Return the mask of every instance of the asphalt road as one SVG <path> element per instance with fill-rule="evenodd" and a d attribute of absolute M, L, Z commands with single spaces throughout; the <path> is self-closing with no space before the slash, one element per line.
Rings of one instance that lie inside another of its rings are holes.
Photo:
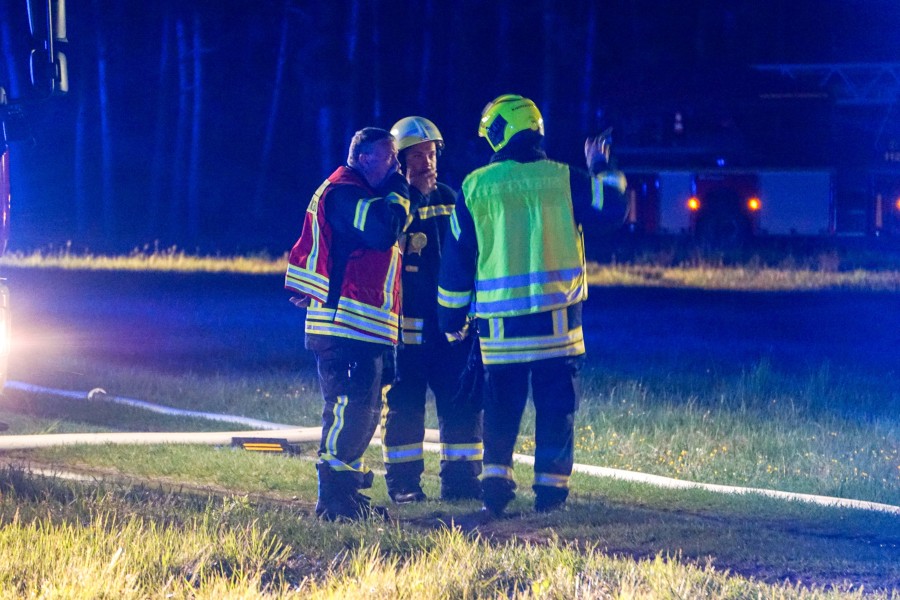
<path fill-rule="evenodd" d="M 290 304 L 280 276 L 65 271 L 46 269 L 9 269 L 6 274 L 12 297 L 14 344 L 11 379 L 28 363 L 56 354 L 89 353 L 112 363 L 151 365 L 166 372 L 283 371 L 312 368 L 312 359 L 301 343 L 303 311 Z M 896 380 L 900 372 L 900 295 L 865 292 L 735 292 L 623 287 L 619 288 L 591 288 L 585 312 L 589 365 L 637 375 L 652 369 L 692 373 L 740 371 L 767 360 L 773 369 L 788 371 L 816 370 L 826 363 L 834 372 L 843 370 Z"/>

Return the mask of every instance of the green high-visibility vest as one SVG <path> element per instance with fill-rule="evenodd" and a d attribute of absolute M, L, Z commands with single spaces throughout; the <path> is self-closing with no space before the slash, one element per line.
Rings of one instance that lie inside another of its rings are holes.
<path fill-rule="evenodd" d="M 473 218 L 478 246 L 478 260 L 476 274 L 476 315 L 483 318 L 521 315 L 553 310 L 574 304 L 586 298 L 585 265 L 581 231 L 574 219 L 568 165 L 546 160 L 524 163 L 508 160 L 488 165 L 473 172 L 464 181 L 462 186 L 466 205 Z"/>

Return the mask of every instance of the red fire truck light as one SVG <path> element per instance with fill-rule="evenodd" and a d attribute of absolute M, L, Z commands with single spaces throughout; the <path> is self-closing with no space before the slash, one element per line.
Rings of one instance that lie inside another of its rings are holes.
<path fill-rule="evenodd" d="M 758 211 L 761 207 L 760 198 L 752 197 L 748 199 L 747 204 L 748 209 L 752 212 Z"/>
<path fill-rule="evenodd" d="M 687 207 L 690 211 L 695 212 L 699 210 L 700 206 L 700 200 L 696 197 L 691 197 L 687 202 Z"/>

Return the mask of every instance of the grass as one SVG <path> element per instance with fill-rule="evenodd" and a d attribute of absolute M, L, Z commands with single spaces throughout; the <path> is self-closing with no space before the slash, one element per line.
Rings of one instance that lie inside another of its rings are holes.
<path fill-rule="evenodd" d="M 199 256 L 188 253 L 174 246 L 164 249 L 148 246 L 137 248 L 125 255 L 99 255 L 86 251 L 76 253 L 69 244 L 62 248 L 42 250 L 9 252 L 0 259 L 0 266 L 19 268 L 47 268 L 128 271 L 157 271 L 260 274 L 283 273 L 286 267 L 287 255 L 272 257 L 265 253 L 236 256 Z"/>
<path fill-rule="evenodd" d="M 582 405 L 576 424 L 576 457 L 579 462 L 704 482 L 838 496 L 900 505 L 900 430 L 895 415 L 900 402 L 900 393 L 890 378 L 839 372 L 824 365 L 805 373 L 786 373 L 764 360 L 738 373 L 706 374 L 645 369 L 638 378 L 605 365 L 603 370 L 588 368 L 582 378 Z M 208 375 L 160 373 L 148 367 L 100 365 L 85 360 L 57 358 L 52 363 L 60 375 L 44 384 L 74 390 L 89 390 L 99 384 L 110 394 L 198 411 L 233 414 L 301 426 L 317 426 L 320 421 L 320 397 L 314 373 L 302 371 L 293 376 L 264 372 L 238 376 L 222 373 Z M 46 432 L 90 428 L 115 429 L 128 422 L 131 430 L 199 430 L 244 428 L 224 423 L 155 415 L 131 407 L 30 396 L 9 389 L 0 408 L 13 414 L 1 415 L 20 431 Z M 524 417 L 519 451 L 530 454 L 534 447 L 532 413 Z M 43 417 L 43 422 L 19 425 L 22 418 Z M 437 427 L 432 413 L 428 426 Z"/>
<path fill-rule="evenodd" d="M 787 260 L 773 267 L 754 255 L 739 265 L 725 265 L 716 254 L 691 256 L 676 264 L 670 264 L 668 259 L 656 257 L 652 264 L 643 259 L 628 263 L 599 264 L 595 262 L 589 263 L 588 284 L 598 286 L 625 286 L 692 287 L 704 289 L 773 291 L 792 290 L 851 289 L 879 291 L 900 291 L 900 271 L 891 263 L 883 271 L 852 267 L 841 269 L 841 258 L 832 252 L 811 261 L 798 262 Z M 286 268 L 287 254 L 276 257 L 263 253 L 239 256 L 196 256 L 174 247 L 164 249 L 148 246 L 136 249 L 126 255 L 96 255 L 89 252 L 76 252 L 68 245 L 59 249 L 10 252 L 0 258 L 0 267 L 81 269 L 92 270 L 159 271 L 256 274 L 282 274 Z"/>
<path fill-rule="evenodd" d="M 92 474 L 101 481 L 94 486 L 59 483 L 12 471 L 0 477 L 7 485 L 4 524 L 20 519 L 24 537 L 37 528 L 88 555 L 67 559 L 100 569 L 118 550 L 112 541 L 103 541 L 93 520 L 159 537 L 132 543 L 151 548 L 196 535 L 205 540 L 156 552 L 187 557 L 167 568 L 131 566 L 144 580 L 133 596 L 169 593 L 253 597 L 264 592 L 272 597 L 472 597 L 571 598 L 638 597 L 895 598 L 900 574 L 900 523 L 895 515 L 827 508 L 750 496 L 728 497 L 697 490 L 672 490 L 575 474 L 570 511 L 547 517 L 531 512 L 530 469 L 520 465 L 515 470 L 520 493 L 510 510 L 523 516 L 464 534 L 441 525 L 475 511 L 477 503 L 432 503 L 393 510 L 400 522 L 343 525 L 319 524 L 311 514 L 315 498 L 314 445 L 305 445 L 298 458 L 200 446 L 89 446 L 20 451 L 6 456 L 28 465 Z M 895 420 L 880 416 L 861 423 L 857 412 L 841 409 L 841 393 L 853 388 L 849 381 L 837 386 L 820 372 L 803 387 L 764 364 L 730 381 L 731 393 L 698 382 L 626 381 L 588 371 L 577 424 L 576 457 L 579 462 L 655 473 L 680 478 L 828 494 L 897 504 L 900 499 L 900 461 Z M 240 382 L 232 387 L 189 377 L 176 389 L 177 379 L 163 379 L 153 388 L 160 398 L 168 394 L 179 406 L 203 410 L 234 403 L 243 388 L 257 391 L 244 399 L 244 412 L 252 415 L 278 404 L 285 421 L 312 425 L 320 402 L 315 389 L 298 390 L 295 382 L 270 380 L 266 389 Z M 9 393 L 0 420 L 14 414 L 28 422 L 10 421 L 16 433 L 47 430 L 47 424 L 79 422 L 84 429 L 122 427 L 146 430 L 174 428 L 176 421 L 156 414 L 131 414 L 126 407 Z M 280 559 L 262 560 L 255 549 L 239 557 L 211 556 L 207 548 L 217 545 L 203 524 L 206 512 L 214 512 L 221 527 L 265 542 Z M 70 543 L 71 529 L 49 527 L 60 517 L 94 526 L 93 537 Z M 424 487 L 431 498 L 439 494 L 437 458 L 428 454 Z M 151 378 L 128 370 L 108 387 L 116 393 Z M 518 451 L 533 450 L 532 415 L 527 415 Z M 67 586 L 82 585 L 43 565 L 44 580 Z M 383 478 L 377 477 L 371 494 L 377 503 L 388 503 Z M 379 450 L 371 447 L 365 461 L 378 471 L 381 467 Z M 111 590 L 125 584 L 113 568 L 104 580 Z M 195 420 L 179 421 L 176 428 L 186 430 L 210 427 Z M 193 565 L 218 565 L 198 580 Z M 824 398 L 815 391 L 831 385 L 834 396 Z M 472 569 L 442 569 L 445 564 L 465 564 Z M 798 393 L 793 404 L 782 400 L 793 390 Z M 123 505 L 112 497 L 134 498 Z M 722 397 L 740 399 L 731 406 Z"/>
<path fill-rule="evenodd" d="M 851 289 L 877 291 L 900 291 L 900 271 L 877 272 L 862 270 L 845 272 L 822 271 L 805 268 L 785 269 L 762 267 L 699 265 L 682 265 L 671 267 L 632 265 L 600 265 L 592 262 L 589 266 L 588 283 L 595 286 L 626 285 L 664 287 L 685 287 L 714 290 L 738 290 L 769 291 L 843 289 Z"/>
<path fill-rule="evenodd" d="M 279 544 L 252 519 L 229 519 L 229 506 L 175 504 L 171 499 L 147 502 L 152 495 L 133 491 L 124 500 L 99 493 L 42 482 L 20 482 L 27 493 L 43 495 L 41 505 L 49 514 L 28 516 L 28 500 L 8 493 L 3 496 L 4 527 L 0 531 L 0 546 L 4 557 L 0 571 L 0 597 L 142 598 L 147 597 L 192 597 L 195 590 L 203 590 L 202 596 L 260 589 L 260 576 L 286 560 L 290 549 Z M 152 504 L 159 512 L 170 511 L 170 516 L 135 509 Z M 60 499 L 68 499 L 69 506 L 60 503 Z"/>
<path fill-rule="evenodd" d="M 672 490 L 575 474 L 569 511 L 550 515 L 533 514 L 529 467 L 516 467 L 519 496 L 510 509 L 519 516 L 475 528 L 447 526 L 465 521 L 478 503 L 436 503 L 394 508 L 395 522 L 320 524 L 311 513 L 315 499 L 314 446 L 306 445 L 293 457 L 202 446 L 88 446 L 5 452 L 0 482 L 0 597 L 354 598 L 900 598 L 900 522 L 896 515 L 830 508 L 751 496 L 724 496 L 700 490 Z M 820 368 L 804 373 L 785 373 L 763 360 L 751 368 L 714 377 L 647 369 L 637 378 L 609 368 L 584 371 L 582 406 L 576 421 L 576 461 L 699 481 L 822 494 L 900 505 L 900 433 L 896 417 L 900 396 L 893 381 Z M 314 425 L 319 421 L 320 397 L 313 374 L 166 374 L 146 368 L 97 363 L 88 356 L 56 356 L 50 370 L 37 364 L 19 365 L 15 374 L 26 381 L 28 369 L 45 370 L 43 385 L 86 390 L 100 382 L 109 393 L 194 410 L 234 413 L 277 422 Z M 178 419 L 95 401 L 75 401 L 8 390 L 0 402 L 0 420 L 11 424 L 10 433 L 115 430 L 221 430 L 235 427 L 193 419 Z M 897 291 L 898 274 L 870 273 L 845 284 L 830 278 L 840 271 L 810 271 L 822 286 Z M 682 271 L 633 265 L 609 268 L 639 285 L 672 285 Z M 131 257 L 141 268 L 181 268 L 195 259 L 172 250 L 170 259 Z M 79 483 L 29 474 L 20 466 L 87 474 L 95 481 Z M 438 496 L 437 458 L 428 454 L 424 487 L 430 497 Z M 533 413 L 525 416 L 518 452 L 533 451 Z M 371 494 L 377 503 L 387 503 L 383 477 L 377 477 Z M 365 460 L 380 470 L 379 449 L 371 447 Z M 281 270 L 284 259 L 263 259 L 266 268 Z M 784 281 L 798 281 L 795 271 L 776 270 Z M 767 270 L 741 267 L 739 278 Z M 41 266 L 88 268 L 44 261 Z"/>
<path fill-rule="evenodd" d="M 159 447 L 148 450 L 117 448 L 119 473 L 133 474 L 129 483 L 108 474 L 99 484 L 83 484 L 35 477 L 13 469 L 0 472 L 0 553 L 0 587 L 10 597 L 53 595 L 72 597 L 473 598 L 897 598 L 885 583 L 900 576 L 900 569 L 884 546 L 897 543 L 898 528 L 894 518 L 856 512 L 798 506 L 759 499 L 728 499 L 702 492 L 665 492 L 631 484 L 609 484 L 578 492 L 569 512 L 546 516 L 528 514 L 473 533 L 445 526 L 454 512 L 458 517 L 474 506 L 437 503 L 394 509 L 401 521 L 340 525 L 319 522 L 311 515 L 313 491 L 294 482 L 312 480 L 313 461 L 200 447 Z M 90 461 L 94 448 L 73 449 L 67 460 Z M 181 476 L 158 475 L 170 466 Z M 377 499 L 384 501 L 383 484 L 374 490 Z M 810 572 L 819 574 L 819 583 L 809 583 Z M 521 498 L 512 508 L 523 509 Z"/>
<path fill-rule="evenodd" d="M 710 385 L 690 380 L 677 386 L 670 381 L 632 381 L 597 376 L 585 382 L 585 397 L 576 430 L 576 451 L 581 462 L 696 481 L 855 498 L 900 505 L 900 426 L 892 413 L 900 401 L 895 389 L 873 387 L 867 402 L 858 396 L 866 387 L 866 380 L 839 379 L 823 368 L 808 379 L 780 374 L 764 361 L 751 370 L 732 378 L 718 378 Z M 527 427 L 522 450 L 533 450 L 532 432 Z"/>
<path fill-rule="evenodd" d="M 261 373 L 239 377 L 226 374 L 202 375 L 191 373 L 177 375 L 136 367 L 120 367 L 93 364 L 89 361 L 59 359 L 54 365 L 58 370 L 51 375 L 42 375 L 48 386 L 59 389 L 91 390 L 100 382 L 106 392 L 110 395 L 140 400 L 176 408 L 244 416 L 277 423 L 311 426 L 320 424 L 319 387 L 314 373 L 302 372 L 289 378 L 277 373 Z M 19 414 L 29 413 L 51 415 L 54 420 L 76 422 L 88 420 L 104 427 L 113 427 L 123 422 L 154 430 L 182 430 L 186 428 L 221 429 L 230 427 L 224 423 L 152 414 L 140 409 L 91 401 L 76 402 L 50 397 L 30 397 L 10 389 L 5 392 L 5 404 Z M 86 403 L 104 410 L 85 410 Z"/>
<path fill-rule="evenodd" d="M 707 384 L 698 377 L 675 383 L 669 380 L 638 381 L 607 373 L 586 372 L 582 380 L 582 404 L 576 423 L 576 458 L 578 462 L 695 481 L 826 495 L 900 505 L 900 427 L 892 413 L 900 398 L 885 395 L 890 387 L 871 389 L 870 405 L 879 404 L 880 413 L 863 405 L 866 417 L 858 406 L 865 382 L 841 381 L 824 369 L 807 379 L 779 374 L 765 361 L 751 371 Z M 155 376 L 152 372 L 128 369 L 118 373 L 108 369 L 100 379 L 109 393 L 192 410 L 243 415 L 302 426 L 317 426 L 321 403 L 315 381 L 309 376 L 286 381 L 274 375 L 253 378 Z M 0 411 L 0 420 L 8 420 L 17 432 L 71 431 L 116 429 L 126 422 L 133 431 L 224 430 L 245 428 L 218 422 L 164 416 L 96 400 L 87 403 L 8 390 Z M 533 413 L 525 414 L 518 452 L 534 453 Z M 120 460 L 119 450 L 107 450 L 111 460 Z M 81 363 L 70 370 L 89 371 L 91 366 Z M 436 427 L 436 416 L 429 414 L 429 427 Z"/>

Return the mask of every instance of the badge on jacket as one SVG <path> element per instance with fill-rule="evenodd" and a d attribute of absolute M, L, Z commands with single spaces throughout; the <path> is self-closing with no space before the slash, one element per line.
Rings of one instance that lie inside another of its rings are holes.
<path fill-rule="evenodd" d="M 428 240 L 426 234 L 419 232 L 415 232 L 410 235 L 407 242 L 407 249 L 410 254 L 416 254 L 421 255 L 422 251 L 427 244 Z"/>

